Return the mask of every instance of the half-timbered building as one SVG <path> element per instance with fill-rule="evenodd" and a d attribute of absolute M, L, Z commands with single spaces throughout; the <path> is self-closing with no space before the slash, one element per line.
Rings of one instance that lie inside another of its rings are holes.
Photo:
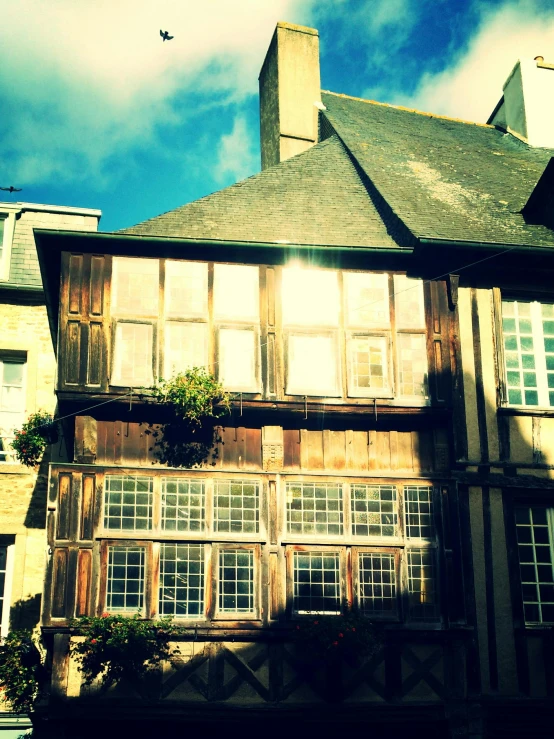
<path fill-rule="evenodd" d="M 376 735 L 484 736 L 547 736 L 554 679 L 551 630 L 554 623 L 553 565 L 554 311 L 552 293 L 552 141 L 534 140 L 536 108 L 516 106 L 524 85 L 554 87 L 554 67 L 541 60 L 517 65 L 490 124 L 474 124 L 320 91 L 317 31 L 279 23 L 260 76 L 263 172 L 222 191 L 117 233 L 35 231 L 58 362 L 57 396 L 65 434 L 73 439 L 72 459 L 51 465 L 48 501 L 49 561 L 42 624 L 53 666 L 50 697 L 37 713 L 37 730 L 67 737 L 160 731 L 219 730 L 231 720 L 245 730 L 334 734 L 344 728 Z M 149 685 L 122 686 L 102 696 L 85 687 L 67 652 L 71 617 L 107 612 L 154 618 L 168 614 L 185 627 L 180 665 L 161 672 Z M 232 394 L 231 413 L 223 419 L 217 460 L 198 469 L 171 468 L 158 463 L 146 425 L 162 420 L 146 389 L 157 379 L 192 366 L 207 366 Z M 298 660 L 291 640 L 297 623 L 318 614 L 338 614 L 349 605 L 384 627 L 384 643 L 372 658 L 313 672 Z"/>

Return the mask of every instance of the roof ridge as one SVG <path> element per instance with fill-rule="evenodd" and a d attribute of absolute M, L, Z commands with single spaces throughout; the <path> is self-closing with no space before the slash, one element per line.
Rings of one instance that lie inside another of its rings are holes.
<path fill-rule="evenodd" d="M 442 119 L 460 123 L 482 127 L 490 129 L 497 129 L 497 126 L 490 124 L 477 122 L 429 112 L 423 111 L 413 108 L 397 105 L 382 102 L 353 96 L 341 93 L 337 93 L 327 90 L 321 90 L 322 93 L 329 94 L 337 97 L 354 100 L 356 101 L 379 106 L 392 108 L 433 118 Z"/>

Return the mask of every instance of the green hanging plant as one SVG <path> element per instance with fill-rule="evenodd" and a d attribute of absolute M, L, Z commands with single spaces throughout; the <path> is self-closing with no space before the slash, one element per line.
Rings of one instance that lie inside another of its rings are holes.
<path fill-rule="evenodd" d="M 166 617 L 155 623 L 143 620 L 137 616 L 129 617 L 105 613 L 100 617 L 81 617 L 72 620 L 70 624 L 78 636 L 85 637 L 81 640 L 71 642 L 70 653 L 78 664 L 78 669 L 83 675 L 85 685 L 91 685 L 99 676 L 102 688 L 106 689 L 125 678 L 134 680 L 143 678 L 163 661 L 174 661 L 180 653 L 177 648 L 171 649 L 170 640 L 177 630 L 171 625 L 171 617 Z"/>
<path fill-rule="evenodd" d="M 30 416 L 26 423 L 23 424 L 22 428 L 14 432 L 14 438 L 11 445 L 16 455 L 17 460 L 22 464 L 29 467 L 33 467 L 38 464 L 45 450 L 48 445 L 57 441 L 57 423 L 53 418 L 51 414 L 45 411 L 38 411 Z"/>
<path fill-rule="evenodd" d="M 194 467 L 203 465 L 211 457 L 214 464 L 217 457 L 217 445 L 221 440 L 219 433 L 218 419 L 225 414 L 230 412 L 230 396 L 212 374 L 203 368 L 196 367 L 177 374 L 169 380 L 161 380 L 150 389 L 154 398 L 159 402 L 171 408 L 172 418 L 158 429 L 151 424 L 148 432 L 153 436 L 155 454 L 158 460 L 173 467 Z"/>
<path fill-rule="evenodd" d="M 10 632 L 0 644 L 0 701 L 3 697 L 15 713 L 29 713 L 40 695 L 45 675 L 45 670 L 42 663 L 42 654 L 39 641 L 35 639 L 30 631 L 24 630 Z"/>

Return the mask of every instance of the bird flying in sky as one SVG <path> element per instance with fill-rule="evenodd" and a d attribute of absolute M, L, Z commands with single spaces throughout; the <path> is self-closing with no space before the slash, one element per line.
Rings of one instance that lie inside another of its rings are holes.
<path fill-rule="evenodd" d="M 11 186 L 9 187 L 0 187 L 0 190 L 7 191 L 11 193 L 15 192 L 19 192 L 23 189 L 22 188 L 18 188 Z"/>
<path fill-rule="evenodd" d="M 160 35 L 165 43 L 166 40 L 171 40 L 175 37 L 169 35 L 168 31 L 164 31 L 160 30 Z"/>

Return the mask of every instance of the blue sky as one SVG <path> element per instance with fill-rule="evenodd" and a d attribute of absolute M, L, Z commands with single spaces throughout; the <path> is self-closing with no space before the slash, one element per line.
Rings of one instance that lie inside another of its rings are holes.
<path fill-rule="evenodd" d="M 99 208 L 104 213 L 99 228 L 108 231 L 123 228 L 213 192 L 259 171 L 258 74 L 276 22 L 280 20 L 317 27 L 320 35 L 322 85 L 324 89 L 484 122 L 501 95 L 502 85 L 518 57 L 541 55 L 554 64 L 554 3 L 550 0 L 154 0 L 0 0 L 0 185 L 23 187 L 16 199 L 31 202 Z M 167 29 L 175 38 L 163 44 L 158 29 Z"/>

